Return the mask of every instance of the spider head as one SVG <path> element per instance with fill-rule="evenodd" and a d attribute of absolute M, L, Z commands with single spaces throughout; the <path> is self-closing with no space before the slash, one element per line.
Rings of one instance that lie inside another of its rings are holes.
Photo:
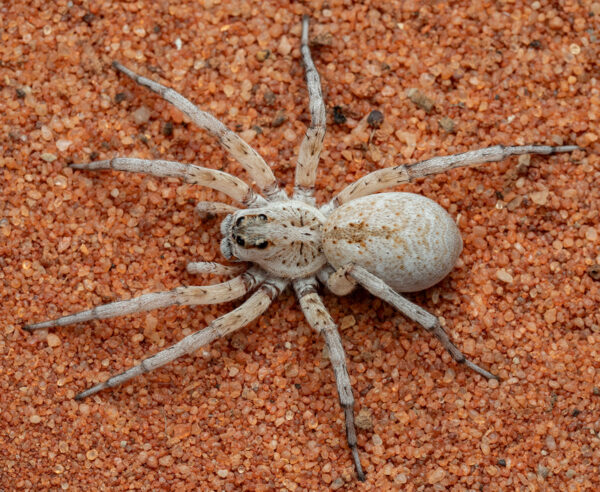
<path fill-rule="evenodd" d="M 234 257 L 244 261 L 256 261 L 268 254 L 267 250 L 270 244 L 268 223 L 269 219 L 265 213 L 257 213 L 254 211 L 241 210 L 231 215 L 227 216 L 221 225 L 221 231 L 224 237 L 221 243 L 222 252 L 226 258 L 230 259 Z"/>
<path fill-rule="evenodd" d="M 220 226 L 223 237 L 221 244 L 221 251 L 226 258 L 256 263 L 269 272 L 280 277 L 294 278 L 311 274 L 324 264 L 324 257 L 321 252 L 321 228 L 324 218 L 316 209 L 305 204 L 292 201 L 283 203 L 276 202 L 260 208 L 239 210 L 225 218 Z"/>

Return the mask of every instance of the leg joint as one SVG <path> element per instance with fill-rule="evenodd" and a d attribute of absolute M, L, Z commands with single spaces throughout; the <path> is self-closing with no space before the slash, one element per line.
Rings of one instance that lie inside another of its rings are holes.
<path fill-rule="evenodd" d="M 272 279 L 274 280 L 269 280 L 263 283 L 260 288 L 262 291 L 266 293 L 270 300 L 274 300 L 281 292 L 287 284 L 288 282 L 277 279 Z"/>

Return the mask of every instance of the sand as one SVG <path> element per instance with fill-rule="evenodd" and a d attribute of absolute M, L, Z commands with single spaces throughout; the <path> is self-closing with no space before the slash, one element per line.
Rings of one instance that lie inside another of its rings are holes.
<path fill-rule="evenodd" d="M 0 67 L 3 114 L 0 120 L 0 488 L 6 490 L 325 490 L 598 490 L 600 486 L 600 242 L 599 43 L 600 3 L 566 1 L 552 7 L 543 2 L 394 2 L 249 2 L 203 1 L 113 3 L 7 2 L 0 7 Z M 577 144 L 584 150 L 549 157 L 531 156 L 430 177 L 399 188 L 432 197 L 457 219 L 465 248 L 453 272 L 436 287 L 408 297 L 437 315 L 465 355 L 503 378 L 490 382 L 453 362 L 436 340 L 388 306 L 361 290 L 341 299 L 324 292 L 324 302 L 340 326 L 360 418 L 359 447 L 368 482 L 355 481 L 332 371 L 321 341 L 307 325 L 290 290 L 283 293 L 262 318 L 240 332 L 154 372 L 78 403 L 74 394 L 172 344 L 237 306 L 233 303 L 195 308 L 178 307 L 29 334 L 21 326 L 147 292 L 221 281 L 219 277 L 189 275 L 184 268 L 189 261 L 221 261 L 219 217 L 199 218 L 192 209 L 200 200 L 228 200 L 222 195 L 178 181 L 127 173 L 71 170 L 66 164 L 120 156 L 176 160 L 223 170 L 247 179 L 245 172 L 214 141 L 161 99 L 110 68 L 113 59 L 174 88 L 237 131 L 266 158 L 288 193 L 292 190 L 297 150 L 310 118 L 299 49 L 300 20 L 303 13 L 312 14 L 313 57 L 321 76 L 328 115 L 328 131 L 317 180 L 317 199 L 321 204 L 364 174 L 383 167 L 499 144 Z"/>

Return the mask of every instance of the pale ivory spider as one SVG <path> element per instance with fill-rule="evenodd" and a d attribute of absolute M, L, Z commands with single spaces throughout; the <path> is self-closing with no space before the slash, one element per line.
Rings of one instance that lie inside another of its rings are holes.
<path fill-rule="evenodd" d="M 359 458 L 354 422 L 354 401 L 342 343 L 336 326 L 317 293 L 317 279 L 336 295 L 346 295 L 357 284 L 389 303 L 437 337 L 456 362 L 463 363 L 487 379 L 497 377 L 467 359 L 450 340 L 436 317 L 398 294 L 425 289 L 437 283 L 450 272 L 462 249 L 462 241 L 455 222 L 438 204 L 423 196 L 407 193 L 375 193 L 414 179 L 460 167 L 501 160 L 509 156 L 529 153 L 544 154 L 574 151 L 578 146 L 497 146 L 375 171 L 346 187 L 327 204 L 317 208 L 313 197 L 317 167 L 325 133 L 326 115 L 319 78 L 310 54 L 308 38 L 308 19 L 305 15 L 302 22 L 301 49 L 310 101 L 311 123 L 301 144 L 295 176 L 295 187 L 291 200 L 279 186 L 270 168 L 249 145 L 210 114 L 203 112 L 175 91 L 139 75 L 114 61 L 113 66 L 141 85 L 157 93 L 218 139 L 222 146 L 241 163 L 264 195 L 257 194 L 244 182 L 229 174 L 211 169 L 169 161 L 122 158 L 72 165 L 76 169 L 111 169 L 145 173 L 162 177 L 176 177 L 223 192 L 246 208 L 242 210 L 220 202 L 200 202 L 196 210 L 226 215 L 221 225 L 221 250 L 225 258 L 239 262 L 235 267 L 206 262 L 188 263 L 188 272 L 238 276 L 217 285 L 183 287 L 108 304 L 53 320 L 25 326 L 29 331 L 140 312 L 175 305 L 196 305 L 228 302 L 255 292 L 236 309 L 216 319 L 208 326 L 123 372 L 78 394 L 75 399 L 81 399 L 164 365 L 248 324 L 264 313 L 277 295 L 291 282 L 309 325 L 324 338 L 334 372 L 341 405 L 345 414 L 347 440 L 359 480 L 365 479 Z"/>

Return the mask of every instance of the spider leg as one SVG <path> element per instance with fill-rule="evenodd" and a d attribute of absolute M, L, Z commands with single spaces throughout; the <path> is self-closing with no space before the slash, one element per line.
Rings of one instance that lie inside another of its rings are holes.
<path fill-rule="evenodd" d="M 316 274 L 318 279 L 334 294 L 338 296 L 343 296 L 352 292 L 356 286 L 356 282 L 353 278 L 348 276 L 349 266 L 345 266 L 335 271 L 329 264 L 324 267 Z"/>
<path fill-rule="evenodd" d="M 245 264 L 229 266 L 230 265 L 224 265 L 214 262 L 191 262 L 187 264 L 187 271 L 191 274 L 203 274 L 226 275 L 239 275 L 247 269 L 247 265 Z"/>
<path fill-rule="evenodd" d="M 40 329 L 61 326 L 93 320 L 110 318 L 167 307 L 173 305 L 202 305 L 228 302 L 240 298 L 264 281 L 265 275 L 257 268 L 247 272 L 224 283 L 206 286 L 200 286 L 178 287 L 169 291 L 145 294 L 134 298 L 98 306 L 92 309 L 83 311 L 51 320 L 23 326 L 25 330 L 32 331 Z"/>
<path fill-rule="evenodd" d="M 173 161 L 157 160 L 150 160 L 134 158 L 117 157 L 109 160 L 103 160 L 82 164 L 70 164 L 71 168 L 91 170 L 113 169 L 123 171 L 144 173 L 159 177 L 178 177 L 189 183 L 196 184 L 220 191 L 246 206 L 264 206 L 267 202 L 263 197 L 255 193 L 245 182 L 234 176 L 224 172 L 190 164 L 185 164 Z"/>
<path fill-rule="evenodd" d="M 440 156 L 406 165 L 401 165 L 390 168 L 381 169 L 368 174 L 345 188 L 326 205 L 321 210 L 328 212 L 341 205 L 359 197 L 375 193 L 387 188 L 411 181 L 418 178 L 447 171 L 454 168 L 466 166 L 473 166 L 484 163 L 501 161 L 512 155 L 533 154 L 549 155 L 562 152 L 570 152 L 581 149 L 577 146 L 548 146 L 542 145 L 508 146 L 498 145 L 448 156 Z"/>
<path fill-rule="evenodd" d="M 219 338 L 227 335 L 245 326 L 265 312 L 275 298 L 287 284 L 286 280 L 273 278 L 268 280 L 260 286 L 256 292 L 241 305 L 232 311 L 216 319 L 205 328 L 188 336 L 166 349 L 159 352 L 152 356 L 145 359 L 139 364 L 96 385 L 76 395 L 75 399 L 80 400 L 96 393 L 106 388 L 114 387 L 134 377 L 154 370 L 186 354 L 190 354 L 199 348 Z"/>
<path fill-rule="evenodd" d="M 354 399 L 345 361 L 345 354 L 337 327 L 316 291 L 316 282 L 314 278 L 298 279 L 292 282 L 302 310 L 308 322 L 313 329 L 323 336 L 329 352 L 329 356 L 335 376 L 340 404 L 344 411 L 345 417 L 347 442 L 351 451 L 357 475 L 360 481 L 365 481 L 365 476 L 359 458 L 354 420 Z"/>
<path fill-rule="evenodd" d="M 294 198 L 314 205 L 313 195 L 318 163 L 326 130 L 326 113 L 319 76 L 312 59 L 309 46 L 309 17 L 304 15 L 302 21 L 301 50 L 309 96 L 309 104 L 311 116 L 311 123 L 301 144 L 296 169 L 295 179 Z"/>
<path fill-rule="evenodd" d="M 200 216 L 211 214 L 215 215 L 224 214 L 230 214 L 234 213 L 240 209 L 225 203 L 219 202 L 201 201 L 196 205 L 195 210 Z"/>
<path fill-rule="evenodd" d="M 286 194 L 280 190 L 275 177 L 271 169 L 261 156 L 238 135 L 229 129 L 220 121 L 211 114 L 201 110 L 186 98 L 174 90 L 147 78 L 139 75 L 114 60 L 113 67 L 131 78 L 137 83 L 156 93 L 185 114 L 197 125 L 206 130 L 217 139 L 222 146 L 242 165 L 259 187 L 269 198 L 280 198 Z"/>
<path fill-rule="evenodd" d="M 427 311 L 419 306 L 409 301 L 395 291 L 380 279 L 363 268 L 356 265 L 351 265 L 348 273 L 361 285 L 369 292 L 392 305 L 410 319 L 416 322 L 437 338 L 456 362 L 464 364 L 479 374 L 488 379 L 499 379 L 498 377 L 468 360 L 464 355 L 452 342 L 441 326 L 437 317 Z"/>

